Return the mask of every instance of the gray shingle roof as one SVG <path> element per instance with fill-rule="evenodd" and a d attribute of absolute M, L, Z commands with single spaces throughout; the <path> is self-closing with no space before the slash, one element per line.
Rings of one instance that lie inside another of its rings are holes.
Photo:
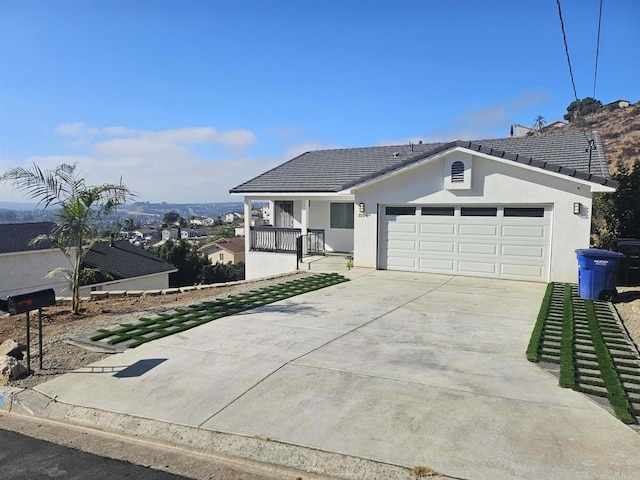
<path fill-rule="evenodd" d="M 618 186 L 609 176 L 600 135 L 596 133 L 583 133 L 540 136 L 502 138 L 473 141 L 457 141 L 441 143 L 322 150 L 307 152 L 232 189 L 230 193 L 280 192 L 284 193 L 307 192 L 339 192 L 447 150 L 457 147 L 463 147 L 501 158 L 609 186 Z M 592 138 L 596 147 L 592 153 L 590 174 L 588 142 Z"/>
<path fill-rule="evenodd" d="M 6 224 L 0 224 L 0 254 L 7 253 L 52 249 L 51 243 L 47 241 L 35 245 L 30 245 L 30 241 L 37 236 L 50 233 L 54 224 L 51 222 L 38 222 L 34 223 Z"/>
<path fill-rule="evenodd" d="M 111 275 L 113 280 L 131 278 L 165 272 L 172 272 L 176 270 L 176 267 L 140 247 L 131 244 L 127 241 L 114 241 L 112 247 L 109 241 L 95 243 L 86 255 L 83 262 L 83 267 L 95 268 L 107 272 Z M 98 278 L 96 284 L 108 279 L 103 278 Z"/>

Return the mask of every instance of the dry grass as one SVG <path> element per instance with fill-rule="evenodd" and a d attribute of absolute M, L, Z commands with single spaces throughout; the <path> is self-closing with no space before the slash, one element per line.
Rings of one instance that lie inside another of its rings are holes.
<path fill-rule="evenodd" d="M 412 468 L 411 472 L 415 477 L 416 480 L 426 477 L 436 476 L 439 474 L 428 466 L 417 465 Z"/>

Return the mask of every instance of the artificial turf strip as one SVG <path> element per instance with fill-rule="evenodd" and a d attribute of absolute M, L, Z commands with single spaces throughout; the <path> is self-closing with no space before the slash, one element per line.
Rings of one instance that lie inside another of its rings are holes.
<path fill-rule="evenodd" d="M 290 281 L 241 294 L 205 302 L 170 312 L 158 314 L 156 318 L 141 318 L 137 324 L 121 324 L 119 328 L 113 330 L 99 329 L 97 334 L 89 338 L 93 341 L 104 341 L 113 345 L 125 342 L 128 348 L 134 348 L 144 343 L 195 327 L 222 317 L 231 315 L 301 294 L 347 281 L 349 280 L 338 273 L 324 273 Z"/>
<path fill-rule="evenodd" d="M 563 309 L 562 332 L 560 355 L 560 376 L 559 383 L 561 387 L 574 388 L 575 386 L 574 331 L 573 307 L 571 299 L 571 289 L 570 285 L 564 285 L 563 294 Z"/>
<path fill-rule="evenodd" d="M 555 284 L 552 289 L 550 298 L 544 297 L 541 312 L 546 309 L 546 317 L 542 322 L 539 315 L 536 326 L 543 324 L 541 332 L 535 328 L 527 352 L 528 360 L 560 364 L 562 357 L 565 361 L 562 381 L 570 383 L 573 378 L 574 390 L 608 399 L 615 415 L 624 422 L 635 423 L 640 416 L 640 359 L 608 303 L 581 299 L 576 285 Z M 563 332 L 574 335 L 572 343 L 566 341 L 567 335 L 562 336 Z M 567 329 L 569 316 L 572 320 L 572 330 Z M 573 366 L 568 365 L 568 359 L 573 357 Z M 570 295 L 566 295 L 569 286 Z"/>
<path fill-rule="evenodd" d="M 613 360 L 603 338 L 602 334 L 600 330 L 594 309 L 593 302 L 589 300 L 585 300 L 585 304 L 589 326 L 593 340 L 597 358 L 605 388 L 607 389 L 607 397 L 613 409 L 616 416 L 623 422 L 627 424 L 636 423 L 632 413 L 632 409 L 615 367 Z"/>
<path fill-rule="evenodd" d="M 527 355 L 527 359 L 532 362 L 538 362 L 540 358 L 540 347 L 545 321 L 546 320 L 550 304 L 553 288 L 553 284 L 549 283 L 547 287 L 542 303 L 532 334 L 526 353 Z"/>

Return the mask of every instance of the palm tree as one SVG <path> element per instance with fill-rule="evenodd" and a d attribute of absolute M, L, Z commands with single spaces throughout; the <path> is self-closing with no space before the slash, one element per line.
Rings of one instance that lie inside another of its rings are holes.
<path fill-rule="evenodd" d="M 123 184 L 105 184 L 97 186 L 88 186 L 76 171 L 76 165 L 62 164 L 52 170 L 42 170 L 35 163 L 31 169 L 19 167 L 10 170 L 0 175 L 0 181 L 13 181 L 15 188 L 26 192 L 29 198 L 38 200 L 37 206 L 60 208 L 56 212 L 54 226 L 49 234 L 38 236 L 31 241 L 35 244 L 47 240 L 65 255 L 71 264 L 71 269 L 59 268 L 49 271 L 48 276 L 62 275 L 70 282 L 72 295 L 72 309 L 75 314 L 79 314 L 80 286 L 94 275 L 97 271 L 82 268 L 83 259 L 91 246 L 96 240 L 93 225 L 95 221 L 113 212 L 121 205 L 134 196 Z"/>
<path fill-rule="evenodd" d="M 539 115 L 535 118 L 534 122 L 533 127 L 539 134 L 541 132 L 543 128 L 546 124 L 547 123 L 544 117 L 540 115 Z"/>

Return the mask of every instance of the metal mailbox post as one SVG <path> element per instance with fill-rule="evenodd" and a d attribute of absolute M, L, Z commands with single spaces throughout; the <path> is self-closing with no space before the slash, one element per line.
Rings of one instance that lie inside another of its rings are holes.
<path fill-rule="evenodd" d="M 55 304 L 55 293 L 53 289 L 45 289 L 28 293 L 8 297 L 6 302 L 9 313 L 13 315 L 24 313 L 26 314 L 26 338 L 27 370 L 29 374 L 31 372 L 30 363 L 30 312 L 37 309 L 39 321 L 38 327 L 39 333 L 39 369 L 43 368 L 42 362 L 43 358 L 42 343 L 42 307 L 50 306 Z"/>

